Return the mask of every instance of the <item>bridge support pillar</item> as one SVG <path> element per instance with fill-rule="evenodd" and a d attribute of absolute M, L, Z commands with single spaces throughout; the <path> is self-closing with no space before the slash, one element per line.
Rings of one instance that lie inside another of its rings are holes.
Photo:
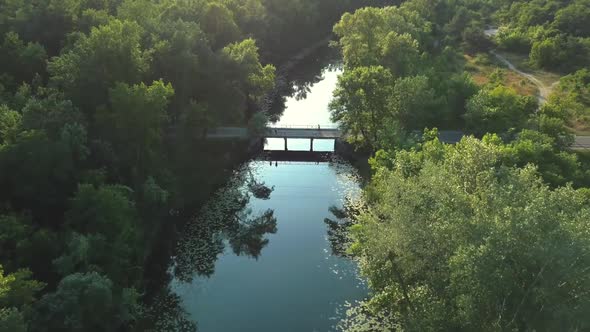
<path fill-rule="evenodd" d="M 285 136 L 284 141 L 284 147 L 285 151 L 289 151 L 288 150 L 287 138 Z"/>
<path fill-rule="evenodd" d="M 314 150 L 314 138 L 311 138 L 310 141 L 310 152 L 313 152 Z"/>

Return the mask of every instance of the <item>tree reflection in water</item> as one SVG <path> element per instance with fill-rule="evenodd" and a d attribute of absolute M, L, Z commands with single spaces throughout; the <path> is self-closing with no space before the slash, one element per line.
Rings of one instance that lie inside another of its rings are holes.
<path fill-rule="evenodd" d="M 339 51 L 335 48 L 325 45 L 318 50 L 313 57 L 310 57 L 298 64 L 287 74 L 279 70 L 278 77 L 274 91 L 270 93 L 268 97 L 269 107 L 268 111 L 271 121 L 275 122 L 279 120 L 284 112 L 287 98 L 293 97 L 297 100 L 305 100 L 313 85 L 323 80 L 325 71 L 333 71 L 339 69 L 341 66 Z"/>
<path fill-rule="evenodd" d="M 206 204 L 202 207 L 195 220 L 188 224 L 184 233 L 178 244 L 174 261 L 174 277 L 183 282 L 191 282 L 195 275 L 202 276 L 211 276 L 215 270 L 215 262 L 224 251 L 226 244 L 229 244 L 236 255 L 246 255 L 257 259 L 260 255 L 262 250 L 270 241 L 265 238 L 265 234 L 273 234 L 277 232 L 277 221 L 272 210 L 268 210 L 258 215 L 253 215 L 253 211 L 247 207 L 251 197 L 262 199 L 268 199 L 273 189 L 260 182 L 256 182 L 248 164 L 236 170 L 227 184 L 216 192 Z"/>
<path fill-rule="evenodd" d="M 348 196 L 345 200 L 343 209 L 332 205 L 329 210 L 335 218 L 334 219 L 326 218 L 324 221 L 328 227 L 327 233 L 333 256 L 350 257 L 348 249 L 352 243 L 352 240 L 350 236 L 350 227 L 357 223 L 358 217 L 366 207 L 363 200 L 359 198 L 354 199 Z"/>

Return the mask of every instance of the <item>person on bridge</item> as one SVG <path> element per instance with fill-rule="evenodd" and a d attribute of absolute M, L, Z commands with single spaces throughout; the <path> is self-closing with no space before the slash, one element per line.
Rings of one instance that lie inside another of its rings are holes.
<path fill-rule="evenodd" d="M 319 123 L 318 125 L 318 130 L 321 130 Z"/>

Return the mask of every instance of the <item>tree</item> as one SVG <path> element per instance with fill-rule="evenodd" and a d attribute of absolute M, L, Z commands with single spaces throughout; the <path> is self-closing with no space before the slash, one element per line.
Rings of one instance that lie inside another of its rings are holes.
<path fill-rule="evenodd" d="M 352 14 L 348 13 L 344 14 L 341 19 L 334 27 L 335 34 L 339 37 L 339 45 L 342 50 L 345 64 L 351 67 L 379 65 L 388 60 L 392 65 L 392 69 L 397 75 L 397 70 L 404 74 L 404 68 L 398 68 L 400 64 L 408 65 L 409 60 L 415 58 L 418 52 L 417 48 L 427 40 L 426 35 L 430 33 L 431 25 L 424 18 L 408 7 L 389 7 L 381 8 L 367 7 L 358 10 Z"/>
<path fill-rule="evenodd" d="M 359 67 L 345 71 L 343 75 L 339 77 L 337 87 L 334 93 L 334 98 L 330 104 L 331 115 L 332 121 L 338 122 L 344 132 L 348 134 L 351 140 L 356 141 L 371 148 L 378 148 L 379 141 L 386 127 L 385 125 L 393 120 L 393 113 L 389 107 L 389 100 L 393 78 L 390 71 L 381 66 L 374 66 L 370 67 Z"/>
<path fill-rule="evenodd" d="M 14 85 L 12 88 L 16 88 L 21 82 L 31 82 L 36 74 L 44 74 L 45 70 L 45 63 L 47 59 L 47 55 L 44 47 L 37 43 L 25 43 L 16 32 L 8 32 L 4 37 L 3 43 L 0 46 L 0 72 L 11 77 Z"/>
<path fill-rule="evenodd" d="M 63 274 L 93 270 L 98 269 L 119 285 L 131 285 L 137 281 L 142 271 L 143 254 L 141 252 L 140 240 L 143 233 L 143 228 L 139 223 L 137 211 L 131 198 L 130 189 L 122 186 L 104 186 L 97 188 L 91 185 L 79 185 L 78 191 L 70 203 L 70 208 L 66 214 L 66 224 L 74 233 L 70 238 L 70 242 L 64 255 L 55 262 Z"/>
<path fill-rule="evenodd" d="M 583 290 L 590 284 L 590 277 L 584 272 L 589 263 L 587 234 L 590 229 L 588 196 L 568 186 L 552 190 L 541 181 L 534 167 L 516 168 L 503 166 L 499 161 L 499 151 L 493 143 L 466 138 L 455 146 L 444 145 L 436 140 L 427 142 L 421 151 L 401 151 L 396 154 L 394 169 L 380 168 L 365 194 L 369 207 L 358 219 L 359 225 L 353 226 L 353 235 L 357 242 L 351 248 L 360 259 L 362 272 L 368 279 L 374 294 L 366 304 L 367 317 L 377 317 L 382 324 L 380 330 L 503 330 L 586 329 L 590 323 L 586 314 L 590 304 L 590 298 Z M 350 331 L 362 331 L 367 319 L 360 320 Z"/>
<path fill-rule="evenodd" d="M 440 112 L 442 108 L 437 100 L 436 92 L 431 88 L 428 78 L 425 76 L 416 76 L 414 77 L 407 77 L 396 80 L 391 97 L 391 108 L 394 113 L 398 123 L 405 129 L 416 129 L 420 131 L 429 126 L 436 125 L 436 122 L 441 120 Z"/>
<path fill-rule="evenodd" d="M 3 189 L 0 198 L 5 202 L 9 202 L 15 210 L 30 210 L 33 216 L 39 224 L 55 226 L 60 223 L 60 217 L 63 213 L 67 197 L 75 190 L 76 178 L 81 165 L 85 158 L 86 135 L 85 128 L 73 125 L 63 128 L 59 138 L 50 139 L 44 131 L 30 131 L 20 134 L 16 142 L 0 148 L 0 185 Z"/>
<path fill-rule="evenodd" d="M 165 125 L 167 121 L 167 107 L 170 99 L 174 93 L 172 86 L 161 81 L 155 81 L 149 87 L 143 83 L 131 86 L 123 83 L 117 83 L 109 92 L 110 107 L 101 109 L 97 112 L 96 121 L 101 133 L 101 137 L 111 143 L 120 161 L 120 166 L 127 178 L 135 179 L 141 181 L 156 167 L 161 159 L 161 147 Z"/>
<path fill-rule="evenodd" d="M 0 146 L 7 144 L 13 143 L 17 140 L 17 136 L 21 129 L 21 114 L 8 108 L 6 105 L 0 105 Z"/>
<path fill-rule="evenodd" d="M 175 94 L 171 102 L 172 119 L 176 120 L 180 115 L 180 110 L 184 108 L 193 100 L 214 100 L 218 95 L 210 93 L 211 88 L 219 85 L 214 81 L 216 68 L 215 61 L 215 55 L 210 48 L 206 35 L 196 22 L 187 22 L 179 20 L 172 22 L 167 22 L 159 25 L 158 40 L 153 50 L 153 59 L 151 70 L 153 79 L 161 79 L 171 83 L 175 90 Z"/>
<path fill-rule="evenodd" d="M 248 102 L 256 103 L 260 101 L 264 94 L 274 86 L 275 73 L 276 69 L 273 65 L 268 65 L 264 66 L 260 63 L 258 49 L 256 42 L 252 39 L 247 39 L 240 42 L 233 43 L 223 48 L 222 53 L 231 69 L 231 76 L 235 80 L 234 84 L 238 85 L 241 91 L 245 94 Z"/>
<path fill-rule="evenodd" d="M 142 30 L 137 23 L 126 21 L 112 20 L 107 25 L 92 29 L 89 36 L 82 35 L 71 49 L 63 51 L 61 55 L 52 59 L 48 65 L 48 70 L 51 76 L 51 82 L 66 92 L 68 96 L 88 114 L 92 114 L 96 106 L 103 105 L 107 99 L 108 89 L 118 82 L 136 83 L 147 69 L 149 58 L 149 53 L 144 51 L 140 45 Z"/>
<path fill-rule="evenodd" d="M 35 296 L 40 290 L 44 288 L 45 284 L 31 279 L 31 272 L 28 270 L 18 270 L 14 273 L 5 275 L 1 264 L 0 267 L 0 332 L 23 332 L 27 331 L 27 325 L 21 311 L 35 301 Z"/>
<path fill-rule="evenodd" d="M 537 103 L 533 97 L 523 96 L 519 96 L 513 89 L 502 86 L 498 86 L 494 88 L 482 90 L 468 101 L 467 106 L 467 112 L 465 116 L 467 127 L 474 133 L 480 135 L 487 133 L 504 133 L 511 130 L 518 130 L 524 128 L 530 116 L 534 113 L 537 108 Z"/>
<path fill-rule="evenodd" d="M 590 29 L 588 26 L 587 21 L 590 16 L 590 10 L 588 1 L 574 1 L 574 2 L 556 12 L 555 16 L 554 25 L 560 30 L 575 36 L 584 37 L 590 37 Z"/>
<path fill-rule="evenodd" d="M 28 270 L 19 270 L 14 273 L 5 275 L 2 267 L 0 264 L 0 308 L 5 308 L 10 307 L 19 308 L 32 303 L 35 299 L 35 294 L 46 286 L 42 283 L 32 279 L 32 273 Z"/>
<path fill-rule="evenodd" d="M 0 332 L 27 332 L 27 325 L 24 318 L 22 313 L 18 309 L 14 308 L 0 308 Z"/>
<path fill-rule="evenodd" d="M 57 91 L 50 89 L 41 89 L 36 94 L 29 97 L 21 110 L 22 118 L 22 130 L 30 131 L 35 130 L 43 130 L 52 139 L 59 139 L 64 128 L 79 125 L 85 128 L 87 122 L 85 117 L 71 101 L 64 99 L 62 94 Z"/>
<path fill-rule="evenodd" d="M 240 36 L 240 31 L 234 20 L 232 12 L 227 7 L 220 3 L 214 2 L 210 2 L 205 7 L 203 11 L 203 16 L 201 26 L 207 35 L 213 49 L 215 50 L 219 49 L 232 42 L 235 42 Z"/>
<path fill-rule="evenodd" d="M 257 113 L 253 115 L 248 124 L 248 128 L 251 136 L 260 136 L 265 134 L 267 130 L 269 119 L 267 114 L 262 112 L 257 112 Z"/>
<path fill-rule="evenodd" d="M 380 55 L 382 59 L 381 63 L 390 70 L 395 77 L 402 77 L 410 75 L 416 72 L 420 64 L 421 57 L 418 43 L 409 33 L 401 34 L 401 35 L 395 32 L 390 32 L 385 38 Z"/>
<path fill-rule="evenodd" d="M 61 280 L 55 292 L 44 295 L 35 305 L 35 313 L 33 317 L 31 326 L 33 330 L 42 332 L 63 330 L 70 331 L 114 331 L 133 321 L 137 312 L 137 296 L 132 289 L 125 289 L 118 291 L 114 288 L 111 279 L 94 272 L 85 274 L 78 273 L 70 275 Z"/>

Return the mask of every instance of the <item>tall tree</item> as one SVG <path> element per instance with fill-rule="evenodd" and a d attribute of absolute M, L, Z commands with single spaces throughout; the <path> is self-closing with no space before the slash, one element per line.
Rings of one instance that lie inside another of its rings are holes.
<path fill-rule="evenodd" d="M 389 100 L 392 90 L 393 77 L 390 71 L 380 66 L 360 67 L 345 71 L 343 75 L 339 77 L 337 87 L 334 93 L 334 98 L 330 104 L 332 120 L 338 123 L 345 132 L 350 135 L 351 140 L 366 144 L 370 148 L 376 149 L 387 123 L 391 122 L 393 113 L 389 107 Z"/>

